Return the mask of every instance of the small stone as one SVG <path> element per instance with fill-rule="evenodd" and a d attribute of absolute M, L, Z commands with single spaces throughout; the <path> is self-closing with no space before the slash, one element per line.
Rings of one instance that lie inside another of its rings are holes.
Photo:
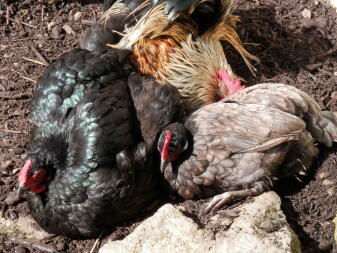
<path fill-rule="evenodd" d="M 68 35 L 76 35 L 76 33 L 73 29 L 69 24 L 64 24 L 62 27 L 66 32 Z"/>
<path fill-rule="evenodd" d="M 317 5 L 320 3 L 317 1 L 315 1 L 314 4 Z"/>
<path fill-rule="evenodd" d="M 23 160 L 27 158 L 27 153 L 25 153 L 21 155 L 20 158 L 23 159 Z"/>
<path fill-rule="evenodd" d="M 326 186 L 332 185 L 335 183 L 333 181 L 326 179 L 324 180 L 323 180 L 322 184 Z"/>
<path fill-rule="evenodd" d="M 52 29 L 52 34 L 54 38 L 59 38 L 60 36 L 60 28 L 58 26 L 54 26 Z"/>
<path fill-rule="evenodd" d="M 302 12 L 302 16 L 307 19 L 311 19 L 312 15 L 311 11 L 310 10 L 305 8 Z"/>
<path fill-rule="evenodd" d="M 27 249 L 19 245 L 15 248 L 15 253 L 27 253 L 28 252 Z"/>
<path fill-rule="evenodd" d="M 48 31 L 49 31 L 58 23 L 53 21 L 49 23 L 48 22 L 47 27 Z"/>
<path fill-rule="evenodd" d="M 15 110 L 12 115 L 17 116 L 21 115 L 20 111 L 19 110 Z"/>
<path fill-rule="evenodd" d="M 22 155 L 24 152 L 25 151 L 21 148 L 19 148 L 15 150 L 14 153 L 16 155 Z"/>
<path fill-rule="evenodd" d="M 5 200 L 6 204 L 10 206 L 16 204 L 20 199 L 20 198 L 15 191 L 10 192 L 8 193 L 6 198 Z"/>
<path fill-rule="evenodd" d="M 336 193 L 335 187 L 332 187 L 328 189 L 327 190 L 328 195 L 333 196 L 335 196 L 335 191 Z"/>
<path fill-rule="evenodd" d="M 323 179 L 329 176 L 329 173 L 325 172 L 321 172 L 317 174 L 320 179 Z"/>
<path fill-rule="evenodd" d="M 331 97 L 332 99 L 337 100 L 337 91 L 333 91 L 335 92 L 332 92 Z M 335 73 L 337 73 L 336 71 Z"/>
<path fill-rule="evenodd" d="M 5 161 L 3 165 L 1 167 L 4 169 L 6 169 L 11 165 L 12 161 L 10 160 L 6 161 Z"/>
<path fill-rule="evenodd" d="M 337 76 L 337 70 L 335 73 L 334 71 L 334 76 Z"/>
<path fill-rule="evenodd" d="M 74 16 L 74 21 L 76 22 L 81 21 L 82 17 L 83 19 L 84 13 L 82 12 L 76 12 Z"/>

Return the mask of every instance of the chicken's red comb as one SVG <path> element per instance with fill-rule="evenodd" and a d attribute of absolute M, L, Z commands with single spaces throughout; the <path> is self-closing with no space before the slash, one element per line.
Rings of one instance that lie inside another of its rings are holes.
<path fill-rule="evenodd" d="M 166 161 L 168 157 L 168 150 L 172 137 L 172 132 L 170 130 L 166 130 L 165 133 L 166 134 L 165 137 L 164 143 L 162 151 L 161 158 L 162 161 Z"/>
<path fill-rule="evenodd" d="M 18 176 L 18 180 L 20 184 L 25 184 L 27 181 L 29 177 L 30 172 L 32 167 L 32 159 L 31 161 L 30 159 L 26 161 L 24 165 L 21 169 Z"/>

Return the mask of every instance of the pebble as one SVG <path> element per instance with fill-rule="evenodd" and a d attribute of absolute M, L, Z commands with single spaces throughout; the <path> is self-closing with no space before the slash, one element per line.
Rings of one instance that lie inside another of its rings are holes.
<path fill-rule="evenodd" d="M 328 195 L 333 196 L 335 196 L 335 187 L 332 187 L 328 189 L 327 190 Z"/>
<path fill-rule="evenodd" d="M 311 11 L 310 10 L 305 8 L 302 12 L 303 13 L 301 13 L 303 17 L 307 19 L 311 19 L 312 15 Z"/>
<path fill-rule="evenodd" d="M 10 206 L 16 204 L 20 199 L 20 198 L 15 191 L 10 192 L 8 193 L 6 198 L 5 200 L 6 204 Z"/>
<path fill-rule="evenodd" d="M 17 247 L 16 245 L 15 252 L 16 253 L 26 253 L 29 251 L 27 249 L 19 245 Z"/>
<path fill-rule="evenodd" d="M 64 24 L 62 27 L 68 35 L 76 35 L 76 33 L 73 29 L 69 24 Z"/>
<path fill-rule="evenodd" d="M 327 178 L 329 175 L 329 173 L 325 172 L 320 172 L 319 174 L 318 172 L 318 177 L 321 179 Z"/>
<path fill-rule="evenodd" d="M 15 155 L 22 155 L 24 152 L 25 151 L 21 148 L 17 148 L 14 152 Z"/>
<path fill-rule="evenodd" d="M 83 18 L 84 14 L 83 12 L 76 12 L 74 16 L 74 21 L 77 22 L 79 21 Z"/>
<path fill-rule="evenodd" d="M 60 28 L 58 26 L 54 26 L 52 29 L 52 34 L 54 38 L 59 38 L 60 36 Z"/>
<path fill-rule="evenodd" d="M 11 165 L 12 161 L 10 160 L 6 161 L 2 164 L 2 166 L 1 167 L 5 169 L 6 169 Z"/>
<path fill-rule="evenodd" d="M 326 179 L 324 180 L 323 180 L 322 184 L 326 186 L 332 185 L 335 183 L 333 181 Z"/>
<path fill-rule="evenodd" d="M 331 97 L 332 99 L 337 100 L 337 91 L 333 91 L 335 92 L 332 92 Z M 337 72 L 335 72 L 334 75 L 337 76 Z"/>
<path fill-rule="evenodd" d="M 56 24 L 57 26 L 57 22 L 51 21 L 53 22 L 48 23 L 47 26 L 48 31 L 50 31 Z"/>

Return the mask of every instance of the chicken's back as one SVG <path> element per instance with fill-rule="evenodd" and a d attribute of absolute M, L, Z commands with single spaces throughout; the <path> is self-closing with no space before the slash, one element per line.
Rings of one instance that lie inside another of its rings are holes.
<path fill-rule="evenodd" d="M 300 118 L 271 107 L 260 105 L 248 105 L 232 102 L 218 102 L 201 108 L 196 111 L 186 120 L 185 125 L 190 131 L 193 137 L 193 147 L 186 156 L 173 164 L 173 169 L 165 171 L 165 177 L 174 189 L 184 198 L 200 198 L 212 196 L 216 194 L 228 191 L 243 189 L 264 177 L 272 177 L 277 175 L 277 169 L 285 160 L 287 154 L 305 133 L 305 123 Z M 309 143 L 313 146 L 313 138 Z"/>
<path fill-rule="evenodd" d="M 58 124 L 69 111 L 79 103 L 89 89 L 97 90 L 112 85 L 114 80 L 122 79 L 133 70 L 127 59 L 129 52 L 122 50 L 111 50 L 100 52 L 91 52 L 81 49 L 75 49 L 70 52 L 65 53 L 59 57 L 57 61 L 46 68 L 42 76 L 38 81 L 31 103 L 31 116 L 35 125 L 44 130 L 44 132 L 48 131 L 53 132 L 59 128 Z"/>

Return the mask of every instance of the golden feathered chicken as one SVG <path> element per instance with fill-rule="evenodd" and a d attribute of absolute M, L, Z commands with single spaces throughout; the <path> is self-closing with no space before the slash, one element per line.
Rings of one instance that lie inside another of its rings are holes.
<path fill-rule="evenodd" d="M 173 123 L 164 128 L 159 138 L 157 147 L 161 155 L 161 170 L 172 189 L 185 199 L 215 197 L 206 207 L 206 211 L 213 210 L 236 199 L 258 195 L 272 187 L 274 181 L 281 177 L 302 175 L 311 165 L 313 160 L 319 153 L 316 141 L 330 147 L 337 141 L 337 112 L 323 111 L 315 100 L 305 93 L 289 85 L 265 83 L 249 87 L 219 102 L 205 106 L 192 113 L 183 124 Z"/>
<path fill-rule="evenodd" d="M 186 12 L 179 12 L 173 21 L 164 12 L 166 3 L 159 4 L 143 11 L 138 22 L 133 26 L 126 29 L 123 37 L 116 45 L 109 45 L 116 48 L 133 50 L 132 59 L 139 72 L 145 74 L 150 74 L 160 81 L 166 81 L 177 87 L 189 110 L 193 111 L 201 106 L 215 102 L 243 88 L 239 81 L 234 84 L 231 80 L 238 80 L 227 61 L 220 41 L 227 41 L 240 53 L 250 70 L 255 70 L 249 60 L 259 60 L 245 50 L 234 27 L 240 18 L 231 14 L 234 8 L 233 0 L 213 0 L 209 1 L 198 1 Z M 102 22 L 119 13 L 126 12 L 126 8 L 114 5 L 103 15 Z"/>

